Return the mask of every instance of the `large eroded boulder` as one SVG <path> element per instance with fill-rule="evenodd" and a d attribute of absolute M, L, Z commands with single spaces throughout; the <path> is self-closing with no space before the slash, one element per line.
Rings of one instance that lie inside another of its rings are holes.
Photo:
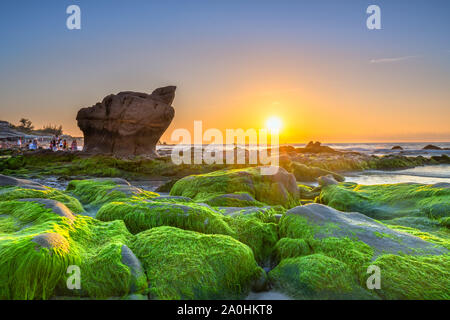
<path fill-rule="evenodd" d="M 127 91 L 105 97 L 102 102 L 88 108 L 81 108 L 77 115 L 78 125 L 84 134 L 84 151 L 91 153 L 108 154 L 124 157 L 139 155 L 152 157 L 157 154 L 155 148 L 161 136 L 169 126 L 174 116 L 174 109 L 171 105 L 175 96 L 176 86 L 168 86 L 154 90 L 152 94 Z"/>

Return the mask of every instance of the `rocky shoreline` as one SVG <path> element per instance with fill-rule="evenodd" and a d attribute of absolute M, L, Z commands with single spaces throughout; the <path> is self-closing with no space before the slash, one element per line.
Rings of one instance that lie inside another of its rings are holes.
<path fill-rule="evenodd" d="M 450 184 L 425 185 L 407 184 L 364 186 L 344 182 L 342 175 L 330 170 L 355 168 L 362 169 L 366 166 L 401 166 L 448 161 L 445 156 L 441 158 L 370 157 L 358 154 L 307 152 L 290 149 L 282 151 L 281 167 L 274 176 L 262 176 L 258 166 L 182 166 L 176 169 L 165 158 L 124 160 L 111 157 L 64 153 L 9 154 L 0 161 L 0 270 L 0 299 L 242 299 L 246 297 L 272 296 L 294 299 L 448 299 L 450 251 Z M 165 193 L 151 192 L 132 185 L 121 177 L 136 178 L 143 182 L 150 177 L 169 181 L 160 188 Z M 27 180 L 14 178 L 10 175 L 34 178 L 58 175 L 68 185 L 63 191 Z M 374 264 L 383 269 L 383 287 L 378 290 L 367 289 L 367 267 Z M 69 290 L 66 285 L 68 278 L 67 269 L 68 265 L 78 265 L 82 271 L 81 289 Z M 319 180 L 319 187 L 311 187 L 301 181 Z M 29 275 L 40 274 L 39 279 Z"/>

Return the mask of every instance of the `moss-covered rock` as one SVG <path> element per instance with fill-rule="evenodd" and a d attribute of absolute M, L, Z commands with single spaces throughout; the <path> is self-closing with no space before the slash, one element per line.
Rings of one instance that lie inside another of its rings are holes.
<path fill-rule="evenodd" d="M 303 200 L 305 199 L 308 200 L 313 200 L 320 195 L 320 189 L 318 188 L 314 188 L 306 185 L 298 184 L 299 192 L 299 198 Z"/>
<path fill-rule="evenodd" d="M 442 286 L 448 286 L 448 280 L 443 281 L 443 277 L 447 277 L 450 269 L 449 257 L 450 241 L 445 234 L 441 237 L 412 228 L 400 226 L 388 226 L 361 214 L 341 212 L 319 204 L 312 204 L 288 210 L 279 223 L 280 240 L 274 248 L 282 268 L 276 267 L 269 275 L 279 289 L 296 298 L 303 298 L 306 291 L 308 297 L 317 297 L 306 289 L 302 281 L 292 288 L 293 279 L 300 277 L 305 266 L 297 266 L 299 259 L 310 257 L 309 253 L 328 257 L 343 263 L 356 281 L 349 292 L 341 287 L 318 296 L 328 298 L 375 298 L 380 297 L 386 299 L 443 299 L 448 295 Z M 368 290 L 366 283 L 369 276 L 366 269 L 371 265 L 377 265 L 381 271 L 381 289 Z M 314 271 L 326 278 L 329 273 L 318 268 Z M 420 287 L 425 286 L 425 282 L 429 283 L 427 289 L 420 293 Z M 431 276 L 423 277 L 423 273 L 429 271 Z M 293 275 L 288 277 L 289 272 Z"/>
<path fill-rule="evenodd" d="M 242 298 L 248 293 L 253 282 L 260 276 L 261 270 L 257 265 L 254 259 L 253 254 L 249 247 L 230 237 L 222 235 L 208 235 L 171 227 L 157 227 L 138 234 L 132 248 L 142 263 L 149 278 L 150 298 L 155 299 L 219 299 Z"/>
<path fill-rule="evenodd" d="M 289 170 L 291 172 L 295 175 L 297 181 L 310 182 L 316 181 L 316 179 L 322 176 L 331 175 L 333 176 L 333 178 L 342 183 L 345 179 L 342 175 L 336 173 L 328 170 L 316 167 L 311 167 L 301 163 L 295 162 L 291 162 Z"/>
<path fill-rule="evenodd" d="M 46 187 L 38 190 L 20 187 L 0 187 L 0 201 L 14 200 L 31 198 L 35 199 L 38 198 L 55 200 L 64 204 L 74 213 L 80 213 L 84 211 L 83 207 L 78 199 L 68 195 L 61 191 L 53 188 Z"/>
<path fill-rule="evenodd" d="M 221 214 L 206 206 L 194 203 L 153 202 L 139 201 L 130 201 L 128 202 L 113 202 L 103 205 L 97 213 L 97 219 L 104 221 L 123 220 L 130 231 L 135 234 L 151 228 L 162 226 L 170 226 L 177 227 L 182 229 L 195 231 L 208 234 L 219 234 L 234 235 L 233 231 L 224 220 Z"/>
<path fill-rule="evenodd" d="M 206 200 L 205 203 L 212 206 L 223 207 L 242 207 L 257 206 L 261 207 L 266 205 L 259 201 L 255 200 L 252 196 L 245 192 L 235 192 L 237 193 L 226 194 L 215 196 Z"/>
<path fill-rule="evenodd" d="M 262 263 L 270 258 L 273 247 L 278 239 L 277 226 L 274 222 L 274 219 L 270 220 L 271 213 L 261 214 L 255 213 L 251 215 L 237 215 L 233 217 L 224 216 L 219 212 L 206 205 L 194 203 L 156 202 L 142 201 L 137 201 L 119 202 L 113 202 L 103 205 L 98 212 L 96 218 L 104 221 L 123 220 L 130 231 L 134 234 L 156 227 L 163 226 L 170 226 L 193 231 L 209 234 L 219 234 L 228 235 L 246 244 L 252 249 L 257 260 Z"/>
<path fill-rule="evenodd" d="M 445 217 L 450 215 L 450 189 L 442 186 L 438 184 L 434 185 L 427 185 L 411 183 L 406 183 L 386 185 L 371 185 L 365 186 L 352 183 L 343 183 L 339 185 L 331 185 L 323 188 L 320 197 L 321 202 L 339 210 L 359 212 L 376 219 L 391 219 L 406 216 L 419 216 L 431 218 L 438 218 Z"/>
<path fill-rule="evenodd" d="M 274 247 L 278 240 L 278 234 L 277 225 L 272 222 L 267 223 L 254 216 L 241 215 L 230 218 L 225 216 L 225 220 L 235 233 L 234 238 L 249 246 L 253 250 L 255 258 L 261 265 L 270 265 L 271 261 L 270 260 Z"/>
<path fill-rule="evenodd" d="M 360 275 L 362 284 L 366 281 L 368 276 L 365 271 L 369 265 L 375 265 L 380 268 L 381 278 L 381 288 L 376 291 L 379 296 L 384 299 L 401 300 L 407 299 L 414 300 L 450 300 L 450 255 L 434 256 L 415 256 L 395 255 L 389 254 L 378 257 L 375 261 L 367 263 L 364 267 Z"/>
<path fill-rule="evenodd" d="M 301 257 L 302 256 L 308 255 L 312 252 L 308 243 L 308 242 L 303 239 L 281 238 L 276 244 L 274 248 L 274 252 L 276 256 L 277 262 L 287 258 Z"/>
<path fill-rule="evenodd" d="M 426 254 L 443 254 L 449 252 L 446 248 L 424 240 L 418 237 L 403 232 L 399 232 L 379 222 L 359 213 L 353 213 L 341 212 L 332 208 L 319 204 L 310 204 L 288 210 L 281 220 L 279 226 L 280 237 L 300 238 L 307 240 L 322 240 L 326 238 L 347 238 L 353 241 L 361 242 L 373 249 L 375 255 L 385 253 Z M 362 246 L 358 250 L 362 251 Z M 338 248 L 342 243 L 337 245 Z"/>
<path fill-rule="evenodd" d="M 90 207 L 99 207 L 104 204 L 109 202 L 133 199 L 151 199 L 158 196 L 158 194 L 135 187 L 130 185 L 126 180 L 117 178 L 96 178 L 98 179 L 76 180 L 71 180 L 67 187 L 67 191 L 79 198 L 82 203 Z"/>
<path fill-rule="evenodd" d="M 253 168 L 239 169 L 215 171 L 207 174 L 188 176 L 177 181 L 171 190 L 171 195 L 185 196 L 193 199 L 199 202 L 204 202 L 221 195 L 237 193 L 246 193 L 258 201 L 266 204 L 273 205 L 279 204 L 287 207 L 291 207 L 298 204 L 299 196 L 298 188 L 294 176 L 282 168 L 279 168 L 276 174 L 270 175 L 261 175 L 261 167 L 255 167 Z"/>
<path fill-rule="evenodd" d="M 0 201 L 0 299 L 47 299 L 55 295 L 72 296 L 86 296 L 92 298 L 104 298 L 112 296 L 124 296 L 132 292 L 146 292 L 146 275 L 135 273 L 133 267 L 124 263 L 122 253 L 123 247 L 131 243 L 132 237 L 121 220 L 105 223 L 83 215 L 74 216 L 64 204 L 56 205 L 47 199 L 35 199 L 41 202 L 27 201 Z M 79 266 L 81 273 L 81 290 L 68 290 L 66 283 L 69 276 L 67 268 L 72 265 Z"/>
<path fill-rule="evenodd" d="M 336 259 L 320 254 L 314 254 L 295 258 L 283 259 L 278 266 L 269 272 L 269 276 L 275 288 L 288 294 L 295 299 L 362 299 L 373 298 L 368 292 L 359 287 L 357 282 L 349 267 L 344 263 Z"/>

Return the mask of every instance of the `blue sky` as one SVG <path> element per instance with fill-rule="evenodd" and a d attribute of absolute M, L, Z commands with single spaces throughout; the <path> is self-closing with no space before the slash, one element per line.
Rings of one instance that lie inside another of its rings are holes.
<path fill-rule="evenodd" d="M 30 118 L 38 126 L 49 123 L 62 124 L 69 133 L 79 134 L 75 119 L 78 108 L 92 105 L 108 94 L 126 90 L 151 91 L 156 87 L 171 84 L 177 84 L 176 117 L 170 129 L 189 126 L 195 119 L 206 119 L 209 127 L 253 127 L 278 110 L 294 140 L 314 138 L 328 140 L 450 140 L 450 130 L 447 125 L 450 115 L 450 1 L 441 0 L 351 1 L 293 1 L 213 0 L 205 1 L 83 0 L 25 1 L 18 0 L 0 2 L 0 118 L 14 122 L 23 116 Z M 380 5 L 382 17 L 382 30 L 371 31 L 366 28 L 366 8 L 371 4 Z M 71 31 L 66 28 L 66 7 L 72 4 L 80 5 L 82 15 L 82 29 Z M 335 128 L 325 133 L 338 115 L 346 129 Z M 321 116 L 322 122 L 310 120 L 314 115 Z"/>

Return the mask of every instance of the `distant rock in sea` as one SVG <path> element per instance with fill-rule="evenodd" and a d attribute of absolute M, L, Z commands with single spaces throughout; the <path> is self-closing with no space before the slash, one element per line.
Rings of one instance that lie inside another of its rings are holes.
<path fill-rule="evenodd" d="M 84 134 L 84 147 L 83 151 L 96 154 L 110 154 L 121 157 L 131 157 L 139 155 L 151 157 L 156 156 L 156 144 L 171 122 L 175 113 L 174 109 L 171 105 L 175 96 L 175 85 L 156 89 L 152 94 L 127 91 L 105 97 L 102 102 L 88 108 L 80 109 L 77 115 L 78 125 Z"/>
<path fill-rule="evenodd" d="M 304 147 L 306 148 L 298 148 L 296 149 L 298 153 L 339 153 L 339 151 L 337 151 L 327 146 L 322 146 L 320 142 L 316 141 L 316 142 L 311 141 Z"/>
<path fill-rule="evenodd" d="M 400 146 L 394 146 L 390 149 L 393 150 L 402 150 L 404 149 Z"/>
<path fill-rule="evenodd" d="M 422 149 L 425 150 L 442 150 L 442 148 L 434 145 L 432 145 L 431 144 L 426 146 Z"/>

